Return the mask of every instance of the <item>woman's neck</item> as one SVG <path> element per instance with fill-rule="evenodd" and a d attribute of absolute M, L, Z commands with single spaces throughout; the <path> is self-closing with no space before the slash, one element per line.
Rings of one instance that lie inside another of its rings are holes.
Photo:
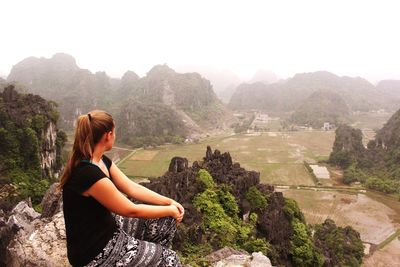
<path fill-rule="evenodd" d="M 105 149 L 105 148 L 99 145 L 95 146 L 91 160 L 95 162 L 100 162 L 101 159 L 104 153 Z"/>

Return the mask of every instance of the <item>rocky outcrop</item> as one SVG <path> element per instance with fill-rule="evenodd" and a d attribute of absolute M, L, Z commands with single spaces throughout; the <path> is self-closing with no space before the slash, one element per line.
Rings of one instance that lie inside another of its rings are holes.
<path fill-rule="evenodd" d="M 188 168 L 188 160 L 185 158 L 179 157 L 175 157 L 173 158 L 172 158 L 170 163 L 168 171 L 173 173 L 177 173 L 183 171 Z"/>
<path fill-rule="evenodd" d="M 46 194 L 43 200 L 43 214 L 37 213 L 32 207 L 30 202 L 25 201 L 19 202 L 8 215 L 0 212 L 0 266 L 8 266 L 12 267 L 27 266 L 69 266 L 67 258 L 66 240 L 64 218 L 63 214 L 60 210 L 60 193 L 56 191 L 57 184 L 53 184 Z"/>
<path fill-rule="evenodd" d="M 212 267 L 268 267 L 272 267 L 271 263 L 268 257 L 264 256 L 261 252 L 256 252 L 251 255 L 245 251 L 240 250 L 236 250 L 229 247 L 225 247 L 206 256 L 205 259 L 209 262 Z"/>
<path fill-rule="evenodd" d="M 40 215 L 32 209 L 30 202 L 26 202 L 24 201 L 15 206 L 8 216 L 0 209 L 0 266 L 7 266 L 7 259 L 6 254 L 7 248 L 12 241 L 16 234 L 22 229 L 27 228 L 25 229 L 31 228 L 30 223 L 33 220 L 39 217 Z"/>
<path fill-rule="evenodd" d="M 266 208 L 258 211 L 258 219 L 256 228 L 261 237 L 266 238 L 275 249 L 278 256 L 275 260 L 280 264 L 291 266 L 289 253 L 290 249 L 290 238 L 293 232 L 290 220 L 284 211 L 285 200 L 281 192 L 275 192 L 273 186 L 260 184 L 260 180 L 259 173 L 254 171 L 248 171 L 241 167 L 239 163 L 233 163 L 229 152 L 222 153 L 218 150 L 212 151 L 211 147 L 207 147 L 206 155 L 201 162 L 194 161 L 191 167 L 185 165 L 185 159 L 179 158 L 175 158 L 171 161 L 170 170 L 158 179 L 144 184 L 148 188 L 177 200 L 182 203 L 186 210 L 183 224 L 189 226 L 189 230 L 184 233 L 178 231 L 174 242 L 175 248 L 179 250 L 182 242 L 186 237 L 185 235 L 189 234 L 194 244 L 201 244 L 202 240 L 202 234 L 197 225 L 201 220 L 201 214 L 192 204 L 193 199 L 196 195 L 205 190 L 204 184 L 197 179 L 199 170 L 202 168 L 207 170 L 217 184 L 225 184 L 229 185 L 241 211 L 242 216 L 249 211 L 249 205 L 245 197 L 246 194 L 253 185 L 258 188 L 263 194 L 268 196 L 268 204 Z"/>
<path fill-rule="evenodd" d="M 61 212 L 62 206 L 62 202 L 61 191 L 58 191 L 57 187 L 59 183 L 53 183 L 47 191 L 43 198 L 41 203 L 42 207 L 42 212 L 41 217 L 44 218 L 50 218 L 57 213 Z"/>
<path fill-rule="evenodd" d="M 19 231 L 10 243 L 7 250 L 7 266 L 13 267 L 26 266 L 50 266 L 54 267 L 69 266 L 67 255 L 64 219 L 63 213 L 59 212 L 50 219 L 37 219 L 30 222 L 30 227 L 21 229 Z"/>

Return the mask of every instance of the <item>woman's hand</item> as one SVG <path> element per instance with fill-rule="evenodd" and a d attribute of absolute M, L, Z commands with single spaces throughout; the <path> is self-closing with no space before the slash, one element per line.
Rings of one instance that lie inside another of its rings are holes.
<path fill-rule="evenodd" d="M 183 218 L 183 213 L 180 212 L 178 208 L 179 207 L 175 207 L 177 206 L 171 204 L 170 206 L 169 204 L 169 206 L 171 210 L 171 215 L 177 222 L 178 225 L 182 220 Z"/>
<path fill-rule="evenodd" d="M 184 214 L 185 210 L 184 212 L 184 207 L 179 203 L 174 200 L 171 199 L 171 205 L 173 205 L 177 207 L 179 211 L 182 216 L 183 219 Z"/>

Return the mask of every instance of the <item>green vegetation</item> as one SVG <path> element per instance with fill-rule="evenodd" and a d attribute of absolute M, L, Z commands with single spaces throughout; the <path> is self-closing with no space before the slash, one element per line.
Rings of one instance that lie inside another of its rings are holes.
<path fill-rule="evenodd" d="M 224 184 L 220 185 L 215 184 L 210 174 L 206 170 L 201 169 L 198 174 L 198 178 L 206 187 L 204 191 L 196 195 L 193 200 L 193 205 L 201 214 L 202 219 L 198 226 L 202 233 L 202 239 L 201 244 L 194 245 L 190 240 L 190 236 L 185 242 L 181 251 L 184 261 L 194 266 L 204 266 L 204 256 L 212 250 L 219 249 L 226 246 L 244 249 L 250 252 L 260 251 L 266 254 L 270 251 L 271 247 L 267 240 L 256 236 L 256 232 L 257 214 L 251 213 L 249 223 L 242 221 L 239 217 L 239 208 L 234 197 L 230 192 L 230 187 Z"/>
<path fill-rule="evenodd" d="M 291 252 L 292 259 L 296 266 L 360 266 L 362 260 L 364 248 L 359 233 L 349 226 L 342 228 L 336 226 L 333 220 L 328 219 L 322 224 L 316 224 L 312 226 L 306 224 L 303 213 L 300 210 L 297 202 L 291 199 L 285 198 L 285 202 L 284 211 L 290 219 L 293 229 L 293 234 L 291 238 Z M 310 195 L 310 201 L 315 202 L 315 198 Z M 305 193 L 300 193 L 303 197 Z M 309 203 L 312 207 L 314 203 Z"/>
<path fill-rule="evenodd" d="M 360 266 L 364 255 L 364 246 L 362 243 L 359 233 L 349 226 L 343 227 L 337 227 L 332 219 L 326 219 L 324 223 L 319 225 L 314 226 L 315 233 L 314 234 L 314 242 L 320 247 L 324 249 L 324 253 L 327 258 L 329 258 L 329 266 Z"/>
<path fill-rule="evenodd" d="M 13 200 L 9 199 L 0 204 L 7 206 L 19 200 L 30 197 L 34 205 L 38 205 L 41 201 L 43 195 L 54 178 L 49 173 L 57 170 L 61 167 L 62 159 L 60 156 L 60 152 L 66 140 L 66 135 L 61 131 L 57 131 L 56 146 L 56 165 L 52 171 L 43 169 L 41 167 L 40 155 L 45 146 L 45 142 L 50 142 L 50 140 L 43 140 L 43 133 L 51 123 L 56 124 L 57 112 L 53 104 L 46 101 L 38 96 L 19 94 L 10 85 L 0 96 L 0 183 L 12 183 L 17 191 L 17 197 L 13 196 Z"/>
<path fill-rule="evenodd" d="M 362 134 L 360 130 L 354 129 L 349 126 L 340 126 L 336 131 L 336 137 L 331 155 L 329 159 L 330 163 L 338 165 L 344 169 L 343 182 L 347 184 L 354 182 L 361 182 L 368 188 L 390 194 L 400 194 L 400 168 L 398 162 L 400 152 L 400 110 L 392 116 L 382 129 L 378 131 L 375 140 L 371 140 L 365 148 L 362 142 Z"/>
<path fill-rule="evenodd" d="M 254 186 L 252 186 L 246 194 L 245 196 L 246 200 L 250 203 L 250 206 L 252 210 L 259 210 L 265 208 L 267 204 L 267 198 Z"/>
<path fill-rule="evenodd" d="M 305 222 L 304 216 L 299 207 L 297 202 L 294 200 L 289 198 L 285 198 L 285 202 L 284 211 L 285 213 L 290 219 L 291 220 L 297 219 L 302 222 Z"/>
<path fill-rule="evenodd" d="M 121 113 L 116 117 L 118 129 L 117 130 L 118 139 L 124 143 L 136 147 L 140 147 L 146 145 L 154 146 L 163 144 L 167 142 L 176 144 L 183 143 L 186 133 L 186 132 L 183 122 L 177 118 L 178 115 L 172 109 L 166 105 L 161 103 L 143 103 L 131 100 L 126 103 L 125 108 L 122 108 Z"/>
<path fill-rule="evenodd" d="M 198 178 L 204 185 L 206 189 L 211 189 L 215 187 L 215 184 L 212 177 L 206 170 L 202 169 L 200 169 L 198 173 Z"/>
<path fill-rule="evenodd" d="M 291 243 L 292 247 L 291 252 L 295 266 L 323 266 L 324 260 L 322 255 L 316 248 L 311 237 L 311 234 L 306 224 L 302 222 L 295 217 L 292 222 L 293 230 L 293 235 L 291 239 Z"/>

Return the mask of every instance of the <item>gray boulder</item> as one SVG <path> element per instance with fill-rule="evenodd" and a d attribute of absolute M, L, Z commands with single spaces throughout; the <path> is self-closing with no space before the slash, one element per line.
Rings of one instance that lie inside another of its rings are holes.
<path fill-rule="evenodd" d="M 252 253 L 252 259 L 249 265 L 249 267 L 272 267 L 272 265 L 269 258 L 264 255 L 260 252 L 256 252 Z"/>
<path fill-rule="evenodd" d="M 67 255 L 65 226 L 63 213 L 61 211 L 61 195 L 56 189 L 57 184 L 53 184 L 46 193 L 42 201 L 43 209 L 43 214 L 37 213 L 32 207 L 30 202 L 22 201 L 16 205 L 9 215 L 7 221 L 5 221 L 6 216 L 1 216 L 0 221 L 0 232 L 1 236 L 7 238 L 7 243 L 2 244 L 5 250 L 4 254 L 0 260 L 7 266 L 13 267 L 26 266 L 50 266 L 54 267 L 69 266 Z"/>
<path fill-rule="evenodd" d="M 221 249 L 212 253 L 204 258 L 209 262 L 212 267 L 272 267 L 271 263 L 268 257 L 264 256 L 261 252 L 255 252 L 250 255 L 245 251 L 241 250 L 237 250 L 229 247 L 225 247 Z"/>
<path fill-rule="evenodd" d="M 13 267 L 26 266 L 50 266 L 54 267 L 69 266 L 67 255 L 64 219 L 63 213 L 59 212 L 50 219 L 36 219 L 30 222 L 30 227 L 20 229 L 9 244 L 7 251 L 7 266 Z"/>

